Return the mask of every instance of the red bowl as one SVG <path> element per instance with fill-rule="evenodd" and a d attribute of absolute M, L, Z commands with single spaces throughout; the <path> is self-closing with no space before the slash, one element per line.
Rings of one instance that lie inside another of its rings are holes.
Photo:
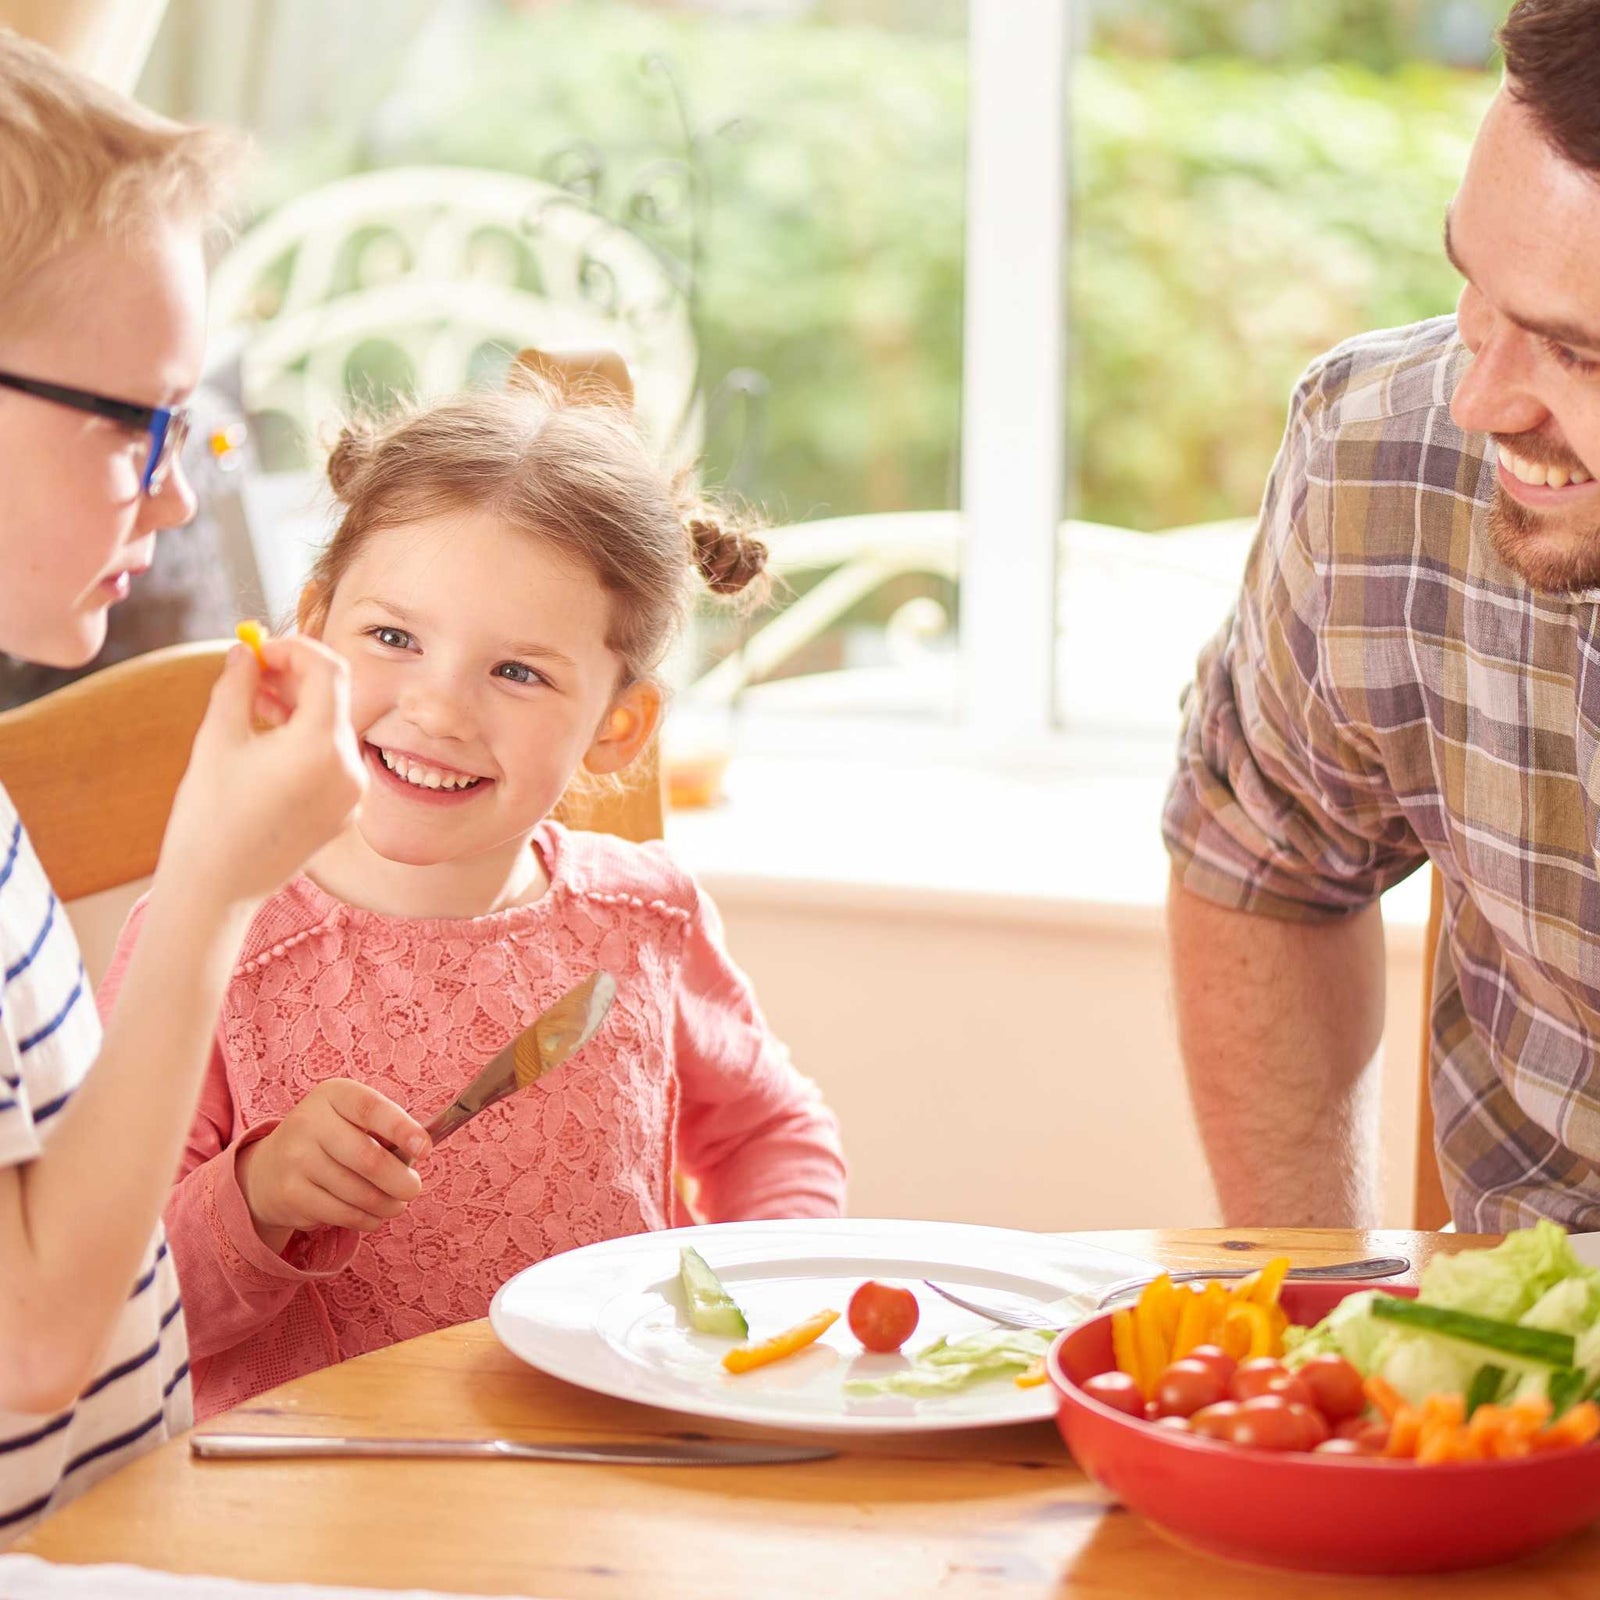
<path fill-rule="evenodd" d="M 1517 1459 L 1420 1467 L 1411 1462 L 1264 1452 L 1199 1438 L 1134 1419 L 1087 1396 L 1078 1385 L 1114 1367 L 1110 1316 L 1105 1314 L 1062 1335 L 1051 1349 L 1047 1368 L 1058 1395 L 1058 1427 L 1080 1468 L 1130 1509 L 1186 1545 L 1226 1558 L 1276 1567 L 1329 1573 L 1390 1574 L 1454 1570 L 1511 1560 L 1600 1519 L 1600 1445 Z M 1282 1292 L 1282 1305 L 1294 1323 L 1314 1324 L 1349 1293 L 1383 1284 L 1288 1284 Z"/>

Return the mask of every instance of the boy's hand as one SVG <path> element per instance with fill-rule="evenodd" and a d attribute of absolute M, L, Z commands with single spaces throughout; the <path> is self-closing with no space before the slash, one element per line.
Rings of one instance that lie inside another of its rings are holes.
<path fill-rule="evenodd" d="M 330 1079 L 311 1090 L 274 1131 L 239 1152 L 236 1171 L 241 1189 L 259 1233 L 270 1248 L 281 1250 L 290 1232 L 332 1225 L 369 1233 L 401 1213 L 422 1189 L 419 1174 L 376 1141 L 381 1140 L 417 1160 L 430 1146 L 424 1130 L 398 1106 L 373 1088 L 348 1079 Z"/>
<path fill-rule="evenodd" d="M 349 822 L 365 788 L 366 772 L 350 722 L 347 667 L 340 658 L 315 641 L 297 637 L 265 641 L 264 649 L 271 671 L 265 679 L 252 651 L 240 644 L 230 652 L 195 740 L 188 769 L 177 793 L 162 850 L 162 864 L 178 867 L 193 889 L 231 903 L 259 900 L 274 892 Z"/>

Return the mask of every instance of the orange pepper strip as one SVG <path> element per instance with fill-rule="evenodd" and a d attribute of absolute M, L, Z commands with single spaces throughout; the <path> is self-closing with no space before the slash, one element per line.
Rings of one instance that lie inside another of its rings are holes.
<path fill-rule="evenodd" d="M 1393 1423 L 1400 1411 L 1406 1407 L 1400 1392 L 1380 1376 L 1372 1375 L 1364 1380 L 1364 1391 L 1367 1398 L 1378 1410 L 1385 1419 Z"/>
<path fill-rule="evenodd" d="M 1230 1299 L 1233 1304 L 1252 1302 L 1254 1298 L 1254 1292 L 1261 1280 L 1262 1274 L 1258 1268 L 1237 1281 L 1230 1292 Z"/>
<path fill-rule="evenodd" d="M 1240 1341 L 1235 1331 L 1241 1325 L 1249 1330 L 1244 1354 L 1235 1358 L 1240 1360 L 1264 1357 L 1273 1353 L 1274 1334 L 1267 1308 L 1252 1302 L 1230 1305 L 1224 1320 L 1224 1347 L 1231 1355 Z"/>
<path fill-rule="evenodd" d="M 255 655 L 260 666 L 264 671 L 268 666 L 263 649 L 265 632 L 261 624 L 253 620 L 246 620 L 237 624 L 235 632 L 238 638 L 250 648 Z"/>
<path fill-rule="evenodd" d="M 1017 1375 L 1014 1380 L 1015 1385 L 1020 1388 L 1038 1387 L 1045 1383 L 1048 1375 L 1045 1357 L 1038 1357 L 1025 1370 Z"/>
<path fill-rule="evenodd" d="M 1215 1279 L 1206 1282 L 1204 1293 L 1205 1307 L 1203 1322 L 1205 1336 L 1201 1343 L 1218 1343 L 1221 1338 L 1223 1319 L 1232 1300 L 1227 1285 Z"/>
<path fill-rule="evenodd" d="M 1176 1332 L 1173 1339 L 1172 1352 L 1174 1361 L 1187 1356 L 1193 1349 L 1206 1342 L 1207 1303 L 1204 1289 L 1198 1285 L 1190 1285 L 1179 1293 L 1180 1308 Z"/>
<path fill-rule="evenodd" d="M 1138 1318 L 1142 1328 L 1148 1322 L 1159 1345 L 1162 1357 L 1160 1365 L 1163 1369 L 1170 1359 L 1169 1353 L 1176 1330 L 1179 1311 L 1176 1288 L 1168 1274 L 1163 1273 L 1145 1287 L 1138 1300 Z"/>
<path fill-rule="evenodd" d="M 778 1361 L 814 1343 L 839 1318 L 839 1312 L 830 1309 L 818 1312 L 792 1328 L 761 1342 L 741 1344 L 727 1351 L 722 1359 L 722 1363 L 729 1372 L 742 1373 Z"/>
<path fill-rule="evenodd" d="M 1272 1259 L 1260 1270 L 1249 1296 L 1253 1303 L 1266 1307 L 1276 1307 L 1279 1294 L 1290 1265 L 1289 1258 L 1281 1256 Z"/>
<path fill-rule="evenodd" d="M 1123 1307 L 1114 1311 L 1112 1317 L 1113 1350 L 1117 1368 L 1133 1379 L 1142 1394 L 1146 1391 L 1140 1364 L 1135 1317 L 1133 1308 Z"/>
<path fill-rule="evenodd" d="M 1156 1319 L 1148 1314 L 1142 1304 L 1135 1309 L 1135 1325 L 1140 1371 L 1141 1391 L 1148 1401 L 1153 1395 L 1156 1384 L 1169 1362 L 1169 1343 Z"/>

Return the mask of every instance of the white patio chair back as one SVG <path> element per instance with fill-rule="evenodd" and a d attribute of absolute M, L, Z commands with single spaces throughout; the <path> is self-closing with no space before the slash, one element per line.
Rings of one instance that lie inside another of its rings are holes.
<path fill-rule="evenodd" d="M 219 264 L 211 285 L 213 334 L 243 333 L 242 388 L 248 412 L 281 420 L 310 443 L 303 465 L 316 460 L 329 420 L 365 399 L 361 374 L 374 372 L 427 398 L 477 382 L 497 383 L 516 350 L 607 346 L 621 353 L 636 379 L 636 409 L 649 436 L 672 461 L 690 461 L 699 451 L 702 421 L 697 394 L 697 351 L 684 283 L 671 259 L 562 188 L 522 176 L 467 168 L 411 167 L 370 172 L 336 181 L 293 198 L 246 232 Z"/>

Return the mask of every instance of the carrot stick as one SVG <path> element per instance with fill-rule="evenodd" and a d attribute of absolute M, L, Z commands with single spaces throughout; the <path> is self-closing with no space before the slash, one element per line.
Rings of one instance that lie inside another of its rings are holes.
<path fill-rule="evenodd" d="M 1398 1414 L 1405 1406 L 1404 1398 L 1389 1382 L 1377 1375 L 1371 1375 L 1364 1381 L 1364 1391 L 1368 1400 L 1377 1408 L 1384 1418 L 1392 1423 Z"/>
<path fill-rule="evenodd" d="M 732 1373 L 742 1373 L 780 1360 L 815 1342 L 839 1318 L 836 1310 L 823 1310 L 791 1328 L 764 1341 L 739 1345 L 727 1351 L 721 1360 L 724 1367 Z"/>

